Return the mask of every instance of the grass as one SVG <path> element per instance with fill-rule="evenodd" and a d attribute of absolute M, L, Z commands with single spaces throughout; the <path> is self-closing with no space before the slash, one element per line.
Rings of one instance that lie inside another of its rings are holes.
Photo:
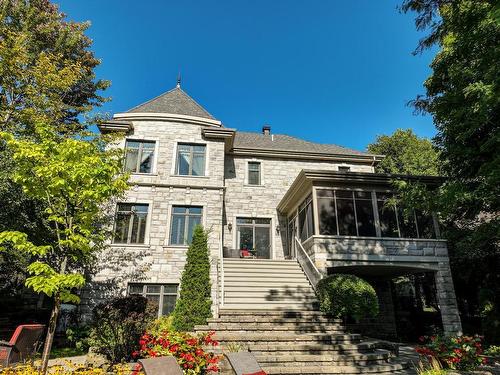
<path fill-rule="evenodd" d="M 87 354 L 83 351 L 76 348 L 70 347 L 66 347 L 62 348 L 52 348 L 49 358 L 52 359 L 68 357 L 79 356 Z M 38 353 L 35 359 L 40 359 L 41 357 L 41 353 Z"/>

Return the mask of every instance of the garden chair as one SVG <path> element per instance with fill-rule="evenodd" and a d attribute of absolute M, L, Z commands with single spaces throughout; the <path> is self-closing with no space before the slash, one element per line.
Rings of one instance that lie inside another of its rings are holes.
<path fill-rule="evenodd" d="M 171 356 L 164 356 L 162 357 L 157 357 L 145 359 L 142 359 L 138 361 L 142 366 L 145 375 L 183 375 L 183 372 L 181 368 L 177 363 L 175 357 Z"/>
<path fill-rule="evenodd" d="M 12 364 L 29 358 L 34 354 L 39 340 L 44 330 L 45 326 L 40 324 L 29 324 L 25 325 L 19 325 L 16 329 L 9 342 L 0 341 L 0 366 L 4 366 L 6 367 Z"/>
<path fill-rule="evenodd" d="M 235 353 L 229 353 L 225 354 L 234 371 L 236 375 L 266 375 L 255 358 L 252 353 L 248 352 L 237 352 Z"/>

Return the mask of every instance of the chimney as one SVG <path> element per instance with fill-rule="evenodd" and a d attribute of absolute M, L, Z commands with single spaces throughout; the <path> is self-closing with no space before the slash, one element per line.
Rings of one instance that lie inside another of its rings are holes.
<path fill-rule="evenodd" d="M 262 134 L 266 135 L 270 135 L 271 133 L 271 127 L 268 125 L 264 125 L 262 128 Z"/>

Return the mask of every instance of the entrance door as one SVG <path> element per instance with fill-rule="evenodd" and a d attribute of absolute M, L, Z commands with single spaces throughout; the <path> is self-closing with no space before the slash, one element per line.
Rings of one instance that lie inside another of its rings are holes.
<path fill-rule="evenodd" d="M 271 219 L 253 218 L 237 218 L 237 245 L 242 254 L 261 259 L 271 259 Z"/>
<path fill-rule="evenodd" d="M 287 234 L 287 248 L 285 251 L 285 257 L 289 259 L 294 259 L 296 256 L 296 241 L 295 239 L 297 235 L 296 224 L 296 218 L 294 217 L 294 218 L 290 219 L 288 223 Z"/>

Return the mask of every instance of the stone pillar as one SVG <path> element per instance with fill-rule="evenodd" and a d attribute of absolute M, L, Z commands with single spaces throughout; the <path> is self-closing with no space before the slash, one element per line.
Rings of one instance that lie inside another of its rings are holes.
<path fill-rule="evenodd" d="M 437 299 L 440 309 L 444 334 L 447 335 L 462 335 L 462 329 L 461 322 L 457 305 L 453 282 L 449 262 L 439 262 L 439 269 L 435 274 L 435 281 L 436 285 Z"/>

